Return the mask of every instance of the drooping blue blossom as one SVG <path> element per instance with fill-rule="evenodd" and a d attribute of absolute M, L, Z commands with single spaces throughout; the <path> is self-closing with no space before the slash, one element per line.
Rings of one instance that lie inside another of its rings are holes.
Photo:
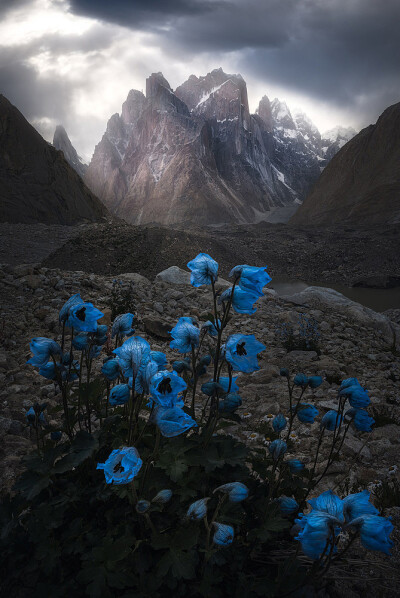
<path fill-rule="evenodd" d="M 231 544 L 233 540 L 234 536 L 234 530 L 232 526 L 224 524 L 217 522 L 212 523 L 216 528 L 213 538 L 213 542 L 217 545 L 222 546 L 227 546 Z"/>
<path fill-rule="evenodd" d="M 137 374 L 135 381 L 135 391 L 140 394 L 142 393 L 146 394 L 150 394 L 150 387 L 152 380 L 155 375 L 159 370 L 159 367 L 157 363 L 151 359 L 144 365 L 144 366 L 140 368 Z M 133 380 L 130 379 L 129 382 L 132 387 Z"/>
<path fill-rule="evenodd" d="M 166 354 L 160 351 L 153 351 L 153 349 L 150 353 L 150 357 L 152 361 L 156 363 L 159 371 L 167 369 L 164 367 L 167 366 L 167 359 Z"/>
<path fill-rule="evenodd" d="M 246 485 L 240 482 L 230 482 L 232 483 L 227 483 L 220 486 L 215 489 L 214 492 L 220 491 L 228 495 L 229 501 L 235 503 L 241 502 L 247 498 L 249 494 L 249 491 Z"/>
<path fill-rule="evenodd" d="M 369 550 L 382 552 L 389 555 L 394 542 L 389 538 L 394 528 L 391 519 L 372 514 L 361 516 L 362 521 L 360 529 L 360 537 L 362 545 Z"/>
<path fill-rule="evenodd" d="M 278 500 L 280 510 L 283 515 L 291 515 L 295 513 L 299 508 L 299 506 L 297 502 L 294 498 L 285 496 L 281 496 Z"/>
<path fill-rule="evenodd" d="M 93 336 L 94 338 L 94 343 L 98 345 L 103 345 L 107 342 L 108 326 L 106 325 L 100 325 L 98 324 L 97 328 Z"/>
<path fill-rule="evenodd" d="M 36 415 L 35 411 L 33 407 L 30 407 L 28 411 L 25 413 L 25 417 L 28 423 L 30 424 L 34 424 L 36 421 Z"/>
<path fill-rule="evenodd" d="M 109 396 L 109 402 L 111 406 L 118 406 L 127 404 L 129 400 L 130 394 L 130 390 L 128 384 L 118 384 L 111 389 Z"/>
<path fill-rule="evenodd" d="M 333 516 L 340 521 L 344 521 L 343 506 L 343 502 L 337 495 L 332 492 L 332 490 L 329 490 L 316 497 L 308 500 L 308 502 L 311 506 L 313 510 L 328 513 Z"/>
<path fill-rule="evenodd" d="M 303 373 L 299 373 L 295 375 L 294 380 L 293 378 L 294 385 L 302 387 L 306 387 L 308 383 L 308 377 Z"/>
<path fill-rule="evenodd" d="M 191 349 L 199 346 L 200 329 L 193 324 L 192 318 L 188 317 L 181 317 L 176 325 L 170 332 L 173 339 L 170 344 L 170 347 L 177 350 L 181 353 L 186 353 L 191 351 Z"/>
<path fill-rule="evenodd" d="M 343 419 L 341 415 L 339 415 L 338 411 L 332 410 L 330 410 L 322 417 L 321 422 L 321 427 L 325 428 L 329 431 L 333 431 L 341 424 L 342 420 Z"/>
<path fill-rule="evenodd" d="M 144 499 L 140 499 L 136 504 L 135 506 L 135 510 L 140 514 L 143 514 L 147 512 L 151 505 L 151 504 L 148 500 Z"/>
<path fill-rule="evenodd" d="M 301 471 L 305 468 L 305 464 L 300 461 L 301 460 L 295 459 L 291 459 L 286 462 L 288 465 L 290 469 L 291 473 L 295 473 Z"/>
<path fill-rule="evenodd" d="M 175 406 L 179 403 L 182 405 L 182 400 L 178 398 L 178 394 L 187 388 L 186 382 L 174 371 L 170 372 L 165 369 L 154 374 L 151 381 L 149 390 L 152 398 L 156 405 L 165 408 L 171 408 Z"/>
<path fill-rule="evenodd" d="M 280 439 L 276 439 L 269 444 L 268 449 L 274 461 L 278 460 L 280 457 L 284 455 L 287 449 L 287 445 L 286 442 Z"/>
<path fill-rule="evenodd" d="M 171 408 L 158 408 L 155 415 L 155 421 L 162 435 L 169 438 L 177 436 L 187 431 L 193 427 L 197 427 L 197 423 L 179 407 L 175 407 Z"/>
<path fill-rule="evenodd" d="M 361 386 L 357 379 L 349 379 L 343 382 L 339 391 L 339 395 L 347 397 L 351 406 L 356 409 L 362 409 L 366 407 L 370 404 L 370 398 L 367 391 Z"/>
<path fill-rule="evenodd" d="M 234 371 L 240 371 L 248 373 L 258 370 L 259 368 L 257 360 L 257 355 L 266 348 L 261 342 L 257 341 L 254 335 L 234 334 L 229 336 L 226 343 L 226 353 L 225 357 L 232 367 Z"/>
<path fill-rule="evenodd" d="M 52 362 L 48 362 L 46 365 L 39 368 L 39 374 L 46 378 L 46 379 L 55 381 L 57 378 L 57 374 L 56 365 Z M 62 365 L 59 363 L 57 363 L 57 367 L 60 373 L 61 373 L 62 369 L 64 369 Z"/>
<path fill-rule="evenodd" d="M 112 327 L 111 334 L 112 338 L 117 336 L 120 338 L 129 337 L 133 335 L 136 329 L 133 327 L 133 323 L 135 316 L 131 313 L 126 313 L 117 316 L 114 321 Z"/>
<path fill-rule="evenodd" d="M 210 397 L 224 392 L 222 385 L 217 382 L 210 380 L 209 382 L 203 383 L 201 387 L 201 391 L 206 395 Z"/>
<path fill-rule="evenodd" d="M 62 356 L 62 351 L 60 345 L 55 341 L 51 339 L 44 337 L 36 337 L 31 340 L 30 349 L 34 356 L 26 362 L 36 367 L 42 367 L 46 365 L 51 358 L 56 357 Z"/>
<path fill-rule="evenodd" d="M 69 314 L 69 310 L 73 307 L 77 305 L 82 305 L 84 302 L 79 293 L 77 293 L 70 297 L 65 304 L 64 304 L 59 313 L 59 322 L 61 323 L 65 322 L 68 318 Z"/>
<path fill-rule="evenodd" d="M 229 380 L 230 382 L 229 376 L 220 376 L 217 382 L 221 385 L 224 392 L 235 392 L 239 391 L 239 387 L 236 383 L 238 376 L 233 376 L 232 379 L 231 384 L 229 389 Z"/>
<path fill-rule="evenodd" d="M 102 350 L 102 346 L 100 345 L 91 345 L 89 352 L 89 358 L 92 359 L 97 358 L 100 354 Z"/>
<path fill-rule="evenodd" d="M 137 474 L 141 468 L 143 463 L 136 448 L 134 447 L 124 447 L 121 449 L 116 449 L 112 451 L 105 463 L 98 463 L 96 468 L 104 470 L 105 478 L 107 483 L 122 484 L 126 484 L 131 482 Z"/>
<path fill-rule="evenodd" d="M 61 363 L 48 362 L 44 367 L 39 368 L 39 374 L 47 379 L 55 381 L 59 381 L 60 376 L 62 381 L 72 382 L 78 378 L 78 373 L 80 368 L 79 361 L 73 360 L 69 368 L 69 364 L 65 365 Z"/>
<path fill-rule="evenodd" d="M 363 409 L 351 409 L 346 412 L 346 416 L 352 417 L 353 423 L 355 427 L 358 431 L 367 432 L 371 432 L 372 430 L 371 426 L 375 423 L 375 420 L 367 414 L 369 413 Z"/>
<path fill-rule="evenodd" d="M 308 386 L 313 389 L 317 388 L 322 384 L 323 380 L 321 376 L 310 376 L 312 377 L 308 377 Z"/>
<path fill-rule="evenodd" d="M 280 371 L 280 376 L 288 378 L 290 374 L 289 375 L 289 370 L 286 368 L 281 368 Z"/>
<path fill-rule="evenodd" d="M 255 313 L 256 309 L 253 304 L 259 299 L 259 294 L 251 293 L 252 292 L 245 291 L 238 287 L 235 287 L 233 294 L 232 302 L 232 306 L 235 312 L 241 314 L 251 314 Z M 232 286 L 224 291 L 218 299 L 218 303 L 228 302 L 232 294 Z"/>
<path fill-rule="evenodd" d="M 284 430 L 287 424 L 287 421 L 284 415 L 280 413 L 272 420 L 272 424 L 273 428 L 276 433 L 280 433 L 283 429 Z"/>
<path fill-rule="evenodd" d="M 304 553 L 313 560 L 317 560 L 321 555 L 325 551 L 328 539 L 334 534 L 341 522 L 333 516 L 326 512 L 318 511 L 313 511 L 306 515 L 301 514 L 295 521 L 302 529 L 295 538 L 300 541 Z M 325 552 L 329 555 L 329 550 Z"/>
<path fill-rule="evenodd" d="M 79 351 L 83 351 L 88 349 L 91 341 L 90 342 L 89 333 L 85 332 L 82 332 L 78 334 L 73 338 L 72 343 L 73 347 Z"/>
<path fill-rule="evenodd" d="M 349 522 L 364 515 L 378 515 L 379 512 L 370 501 L 370 493 L 367 489 L 363 491 L 358 493 L 348 495 L 348 496 L 342 500 L 343 506 L 343 511 L 346 521 Z"/>
<path fill-rule="evenodd" d="M 163 504 L 167 503 L 171 499 L 173 494 L 172 490 L 168 489 L 161 489 L 152 500 L 151 503 Z"/>
<path fill-rule="evenodd" d="M 120 365 L 125 377 L 131 377 L 136 378 L 137 375 L 140 368 L 144 368 L 150 358 L 150 345 L 146 340 L 138 336 L 133 336 L 126 340 L 121 347 L 113 350 L 113 352 L 119 357 Z"/>
<path fill-rule="evenodd" d="M 250 266 L 246 265 L 240 265 L 234 267 L 228 276 L 235 278 L 239 286 L 242 290 L 256 294 L 259 296 L 263 295 L 262 289 L 272 280 L 267 271 L 267 266 L 263 267 Z"/>
<path fill-rule="evenodd" d="M 191 520 L 201 520 L 206 516 L 207 512 L 207 503 L 210 497 L 205 498 L 201 499 L 194 502 L 190 505 L 186 514 L 186 517 Z"/>
<path fill-rule="evenodd" d="M 201 327 L 201 331 L 208 334 L 212 337 L 217 337 L 218 333 L 217 329 L 214 323 L 209 320 L 204 323 L 203 323 Z M 218 321 L 218 325 L 221 326 L 221 323 L 219 319 Z"/>
<path fill-rule="evenodd" d="M 110 381 L 117 379 L 121 372 L 120 368 L 120 364 L 118 358 L 111 358 L 106 361 L 102 366 L 101 371 L 106 378 Z"/>
<path fill-rule="evenodd" d="M 313 405 L 305 403 L 301 403 L 297 409 L 296 414 L 299 420 L 303 423 L 313 423 L 315 419 L 319 412 Z"/>
<path fill-rule="evenodd" d="M 179 374 L 181 374 L 186 371 L 192 371 L 190 358 L 184 358 L 186 359 L 174 361 L 172 365 L 173 370 L 177 372 Z"/>
<path fill-rule="evenodd" d="M 188 262 L 187 266 L 191 271 L 191 282 L 192 286 L 197 287 L 210 284 L 218 279 L 218 263 L 206 253 L 199 253 L 194 259 Z"/>
<path fill-rule="evenodd" d="M 101 311 L 94 307 L 92 303 L 80 303 L 69 308 L 68 317 L 66 321 L 66 326 L 74 329 L 79 332 L 83 331 L 86 332 L 96 332 L 97 326 L 97 320 L 101 319 L 104 315 Z"/>
<path fill-rule="evenodd" d="M 234 412 L 238 408 L 242 405 L 242 400 L 239 394 L 233 392 L 227 394 L 219 403 L 218 409 L 222 412 L 223 411 L 230 413 Z"/>

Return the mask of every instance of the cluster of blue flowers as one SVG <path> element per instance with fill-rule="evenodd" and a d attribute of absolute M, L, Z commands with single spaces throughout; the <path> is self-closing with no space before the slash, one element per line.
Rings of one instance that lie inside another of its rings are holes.
<path fill-rule="evenodd" d="M 393 542 L 389 539 L 393 528 L 390 518 L 380 517 L 378 510 L 369 502 L 370 493 L 366 490 L 348 496 L 342 500 L 330 490 L 317 497 L 308 501 L 312 508 L 311 512 L 307 514 L 301 513 L 296 521 L 298 532 L 296 539 L 300 541 L 304 553 L 312 559 L 317 560 L 324 554 L 337 550 L 336 546 L 341 532 L 346 531 L 359 533 L 362 545 L 369 550 L 380 551 L 388 554 Z"/>

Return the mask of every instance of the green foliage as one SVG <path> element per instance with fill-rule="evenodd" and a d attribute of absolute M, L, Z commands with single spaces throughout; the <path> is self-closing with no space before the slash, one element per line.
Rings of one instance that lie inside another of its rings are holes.
<path fill-rule="evenodd" d="M 116 316 L 125 313 L 136 313 L 136 306 L 134 296 L 134 284 L 132 281 L 128 282 L 120 280 L 114 280 L 113 282 L 111 294 L 109 302 L 109 306 L 111 310 L 111 319 L 114 320 Z"/>

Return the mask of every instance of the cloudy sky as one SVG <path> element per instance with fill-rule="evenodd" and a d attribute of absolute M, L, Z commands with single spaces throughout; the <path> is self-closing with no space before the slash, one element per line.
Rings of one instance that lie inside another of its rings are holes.
<path fill-rule="evenodd" d="M 339 124 L 359 129 L 373 122 L 387 106 L 400 101 L 400 0 L 0 0 L 0 92 L 16 105 L 46 139 L 51 140 L 56 124 L 63 124 L 78 151 L 88 162 L 111 114 L 120 111 L 129 89 L 145 90 L 145 79 L 150 73 L 161 71 L 174 89 L 191 74 L 202 75 L 221 65 L 226 72 L 241 73 L 247 83 L 251 110 L 255 109 L 263 94 L 285 100 L 290 108 L 302 108 L 322 131 Z"/>

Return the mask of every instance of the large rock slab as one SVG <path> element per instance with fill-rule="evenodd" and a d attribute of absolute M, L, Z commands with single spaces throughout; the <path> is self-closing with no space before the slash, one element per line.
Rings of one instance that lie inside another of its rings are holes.
<path fill-rule="evenodd" d="M 323 287 L 311 286 L 300 292 L 290 296 L 282 296 L 281 298 L 288 302 L 298 305 L 306 306 L 319 309 L 323 311 L 330 310 L 344 315 L 356 326 L 363 326 L 375 329 L 377 333 L 388 345 L 400 348 L 400 326 L 391 321 L 386 316 L 349 299 L 342 294 L 332 289 Z"/>

